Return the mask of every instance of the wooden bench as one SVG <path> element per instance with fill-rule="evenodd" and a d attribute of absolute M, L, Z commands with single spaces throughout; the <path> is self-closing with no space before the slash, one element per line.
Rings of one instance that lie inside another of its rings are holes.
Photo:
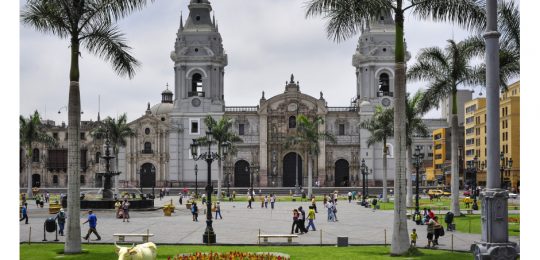
<path fill-rule="evenodd" d="M 287 242 L 290 243 L 292 243 L 292 238 L 296 238 L 299 236 L 295 234 L 260 234 L 258 235 L 259 239 L 262 238 L 263 238 L 263 242 L 267 243 L 268 242 L 268 238 L 287 238 Z"/>
<path fill-rule="evenodd" d="M 114 237 L 115 235 L 116 241 L 117 242 L 140 242 L 144 243 L 149 242 L 149 237 L 155 236 L 152 234 L 146 233 L 148 234 L 113 234 Z M 142 241 L 126 241 L 126 237 L 141 237 Z"/>

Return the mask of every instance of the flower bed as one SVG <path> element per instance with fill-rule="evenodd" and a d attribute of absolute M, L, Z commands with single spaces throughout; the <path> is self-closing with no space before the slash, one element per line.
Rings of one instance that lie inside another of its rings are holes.
<path fill-rule="evenodd" d="M 508 220 L 509 223 L 518 223 L 520 222 L 520 218 L 518 217 L 509 217 Z"/>
<path fill-rule="evenodd" d="M 282 253 L 268 252 L 244 252 L 232 251 L 230 252 L 199 252 L 184 254 L 179 254 L 175 256 L 170 256 L 166 259 L 171 260 L 290 260 L 290 256 Z"/>

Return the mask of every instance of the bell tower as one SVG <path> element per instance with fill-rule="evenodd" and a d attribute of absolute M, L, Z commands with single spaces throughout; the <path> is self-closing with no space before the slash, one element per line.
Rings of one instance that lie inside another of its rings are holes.
<path fill-rule="evenodd" d="M 190 158 L 189 145 L 193 139 L 203 136 L 207 129 L 204 125 L 204 118 L 210 114 L 218 120 L 224 113 L 225 104 L 224 99 L 224 69 L 227 64 L 227 56 L 224 50 L 220 33 L 214 17 L 211 13 L 213 8 L 208 0 L 191 0 L 188 6 L 189 13 L 184 25 L 184 18 L 180 15 L 180 23 L 173 50 L 170 55 L 173 65 L 175 77 L 174 92 L 174 105 L 170 115 L 171 130 L 169 135 L 170 161 L 169 165 L 170 173 L 169 179 L 173 181 L 195 182 L 194 161 Z M 201 172 L 205 172 L 206 165 L 199 163 L 198 167 Z"/>

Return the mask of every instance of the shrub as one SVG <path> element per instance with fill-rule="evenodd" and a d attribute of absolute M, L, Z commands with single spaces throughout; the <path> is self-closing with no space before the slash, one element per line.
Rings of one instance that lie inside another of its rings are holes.
<path fill-rule="evenodd" d="M 222 253 L 214 252 L 197 252 L 189 254 L 179 254 L 175 256 L 170 256 L 166 259 L 171 260 L 290 260 L 290 257 L 284 254 L 279 253 L 259 252 L 254 253 L 252 252 L 244 252 L 232 251 L 230 252 L 220 252 Z"/>

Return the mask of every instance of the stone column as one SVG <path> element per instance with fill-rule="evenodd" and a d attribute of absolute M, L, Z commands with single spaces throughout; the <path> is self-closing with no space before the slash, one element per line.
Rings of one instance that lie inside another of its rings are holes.
<path fill-rule="evenodd" d="M 517 247 L 515 243 L 508 241 L 508 192 L 499 188 L 500 184 L 499 160 L 500 144 L 499 135 L 500 131 L 499 126 L 499 43 L 498 41 L 500 34 L 497 30 L 497 0 L 488 0 L 486 5 L 487 21 L 487 26 L 486 31 L 483 36 L 486 43 L 486 73 L 487 115 L 487 127 L 489 130 L 487 134 L 488 143 L 487 152 L 488 163 L 487 180 L 487 187 L 481 192 L 480 197 L 482 205 L 482 234 L 480 242 L 476 242 L 470 247 L 476 259 L 517 259 Z"/>
<path fill-rule="evenodd" d="M 268 156 L 267 133 L 267 115 L 260 115 L 259 118 L 259 164 L 260 168 L 259 172 L 260 184 L 261 187 L 267 187 L 269 182 L 272 180 L 268 180 Z"/>

